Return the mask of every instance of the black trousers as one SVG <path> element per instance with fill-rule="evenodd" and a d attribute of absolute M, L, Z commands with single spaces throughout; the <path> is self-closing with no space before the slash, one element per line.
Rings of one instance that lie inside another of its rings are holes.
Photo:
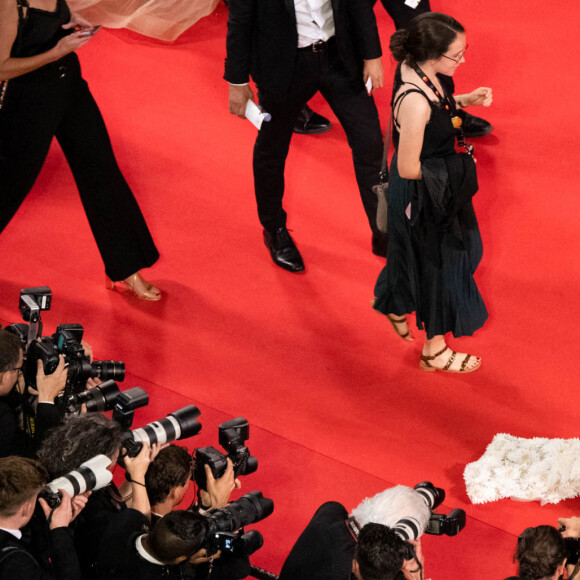
<path fill-rule="evenodd" d="M 71 54 L 58 61 L 28 74 L 9 81 L 4 105 L 0 112 L 0 233 L 6 227 L 31 189 L 46 159 L 53 137 L 57 139 L 72 171 L 89 223 L 104 263 L 107 275 L 114 280 L 121 280 L 154 263 L 159 255 L 139 207 L 116 162 L 106 127 L 86 82 L 82 78 L 76 54 Z M 71 231 L 75 230 L 75 224 L 71 224 Z"/>
<path fill-rule="evenodd" d="M 404 28 L 411 19 L 417 15 L 422 13 L 431 11 L 429 0 L 420 0 L 420 1 L 416 8 L 412 8 L 405 4 L 403 0 L 381 0 L 382 3 L 386 10 L 393 20 L 397 29 Z M 375 4 L 377 0 L 372 0 Z"/>
<path fill-rule="evenodd" d="M 300 108 L 318 91 L 324 96 L 344 128 L 352 152 L 356 177 L 364 209 L 372 230 L 376 231 L 376 217 L 377 199 L 371 188 L 378 182 L 382 156 L 382 138 L 378 114 L 373 98 L 367 94 L 361 75 L 354 79 L 347 72 L 338 55 L 334 40 L 330 40 L 327 51 L 317 52 L 299 50 L 292 84 L 288 92 L 281 95 L 270 92 L 264 87 L 258 85 L 259 100 L 264 109 L 272 115 L 272 121 L 263 124 L 255 142 L 253 164 L 256 197 L 260 222 L 267 229 L 274 229 L 286 225 L 286 215 L 282 205 L 284 189 L 284 169 L 295 122 Z M 314 190 L 321 186 L 325 179 L 321 175 L 321 181 L 310 185 Z"/>

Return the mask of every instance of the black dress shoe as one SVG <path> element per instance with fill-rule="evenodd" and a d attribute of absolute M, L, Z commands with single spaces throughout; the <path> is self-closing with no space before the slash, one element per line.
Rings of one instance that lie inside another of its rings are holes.
<path fill-rule="evenodd" d="M 263 233 L 265 245 L 269 250 L 274 263 L 282 268 L 291 272 L 302 272 L 305 268 L 302 258 L 286 227 L 281 227 L 271 231 L 264 229 Z"/>
<path fill-rule="evenodd" d="M 461 110 L 458 113 L 463 121 L 462 126 L 465 138 L 481 137 L 489 134 L 493 130 L 493 126 L 490 123 L 483 119 L 470 114 Z"/>
<path fill-rule="evenodd" d="M 314 134 L 320 134 L 328 132 L 332 127 L 332 123 L 324 117 L 312 111 L 308 105 L 304 105 L 299 114 L 294 127 L 294 133 L 311 135 Z"/>
<path fill-rule="evenodd" d="M 372 253 L 378 256 L 386 258 L 387 254 L 387 234 L 379 231 L 375 231 L 372 235 Z"/>

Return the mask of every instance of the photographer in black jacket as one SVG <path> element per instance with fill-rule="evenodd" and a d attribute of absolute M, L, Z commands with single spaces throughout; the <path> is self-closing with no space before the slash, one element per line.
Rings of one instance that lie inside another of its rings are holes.
<path fill-rule="evenodd" d="M 21 407 L 24 402 L 25 388 L 22 372 L 23 360 L 23 353 L 21 341 L 16 335 L 4 330 L 0 330 L 0 457 L 15 455 L 32 457 L 47 431 L 60 423 L 60 414 L 54 403 L 56 397 L 65 386 L 67 377 L 67 370 L 63 356 L 60 357 L 59 365 L 53 374 L 45 375 L 43 370 L 42 361 L 38 361 L 37 390 L 31 392 L 38 395 L 33 437 L 28 437 L 20 427 L 21 419 Z"/>
<path fill-rule="evenodd" d="M 152 529 L 145 510 L 126 509 L 112 519 L 100 543 L 98 566 L 98 579 L 103 580 L 152 580 L 160 578 L 178 578 L 186 580 L 199 580 L 207 578 L 210 573 L 212 580 L 230 580 L 243 578 L 250 573 L 248 557 L 228 555 L 222 559 L 219 553 L 207 558 L 204 546 L 207 533 L 207 524 L 203 514 L 211 510 L 225 507 L 233 490 L 239 487 L 239 481 L 235 478 L 232 461 L 228 458 L 226 472 L 218 480 L 214 479 L 210 467 L 206 464 L 207 487 L 197 511 L 181 510 L 171 511 L 181 500 L 188 485 L 184 480 L 186 471 L 191 478 L 191 458 L 183 448 L 171 445 L 160 451 L 145 475 L 148 496 L 155 502 L 153 506 L 157 513 L 151 517 L 154 523 Z"/>
<path fill-rule="evenodd" d="M 27 525 L 34 512 L 39 492 L 47 482 L 47 473 L 39 463 L 33 460 L 19 457 L 0 458 L 0 580 L 77 580 L 81 578 L 79 563 L 73 545 L 73 541 L 68 526 L 83 507 L 86 501 L 86 496 L 80 495 L 72 499 L 64 490 L 61 505 L 52 511 L 43 499 L 39 501 L 49 522 L 49 549 L 52 571 L 46 571 L 23 543 L 21 529 Z"/>

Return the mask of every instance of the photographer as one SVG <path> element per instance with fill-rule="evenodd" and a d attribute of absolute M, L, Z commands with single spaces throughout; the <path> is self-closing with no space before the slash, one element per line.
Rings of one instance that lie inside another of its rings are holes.
<path fill-rule="evenodd" d="M 145 580 L 163 578 L 204 579 L 210 574 L 212 579 L 225 579 L 242 578 L 248 575 L 250 570 L 247 558 L 228 558 L 222 562 L 213 562 L 220 556 L 219 552 L 208 559 L 204 546 L 208 528 L 202 513 L 228 505 L 230 493 L 240 485 L 235 478 L 232 461 L 228 459 L 228 466 L 222 478 L 214 479 L 210 467 L 206 466 L 208 492 L 203 492 L 199 511 L 171 511 L 171 507 L 177 505 L 185 493 L 178 472 L 185 471 L 186 463 L 183 451 L 175 451 L 180 447 L 170 446 L 161 451 L 146 474 L 146 482 L 153 487 L 146 490 L 155 503 L 152 509 L 157 512 L 156 522 L 150 532 L 148 519 L 134 509 L 126 510 L 111 521 L 100 544 L 98 567 L 100 580 Z M 169 489 L 161 484 L 165 477 L 160 474 L 171 457 L 177 458 L 182 467 L 176 467 L 174 474 L 169 476 L 165 482 L 165 486 L 178 483 Z M 191 477 L 191 459 L 188 454 L 188 477 Z"/>
<path fill-rule="evenodd" d="M 5 580 L 17 579 L 22 580 L 79 580 L 81 576 L 79 564 L 73 545 L 73 541 L 68 526 L 83 507 L 86 501 L 86 496 L 80 495 L 72 499 L 64 490 L 61 505 L 52 511 L 42 498 L 39 502 L 49 523 L 49 554 L 52 572 L 45 571 L 36 559 L 21 541 L 22 535 L 21 529 L 29 523 L 34 511 L 38 494 L 47 482 L 47 473 L 39 463 L 30 459 L 16 457 L 0 458 L 0 579 Z"/>
<path fill-rule="evenodd" d="M 518 576 L 505 579 L 507 580 L 558 580 L 564 573 L 567 553 L 564 541 L 557 529 L 551 526 L 543 525 L 533 528 L 527 528 L 518 538 L 516 552 L 513 559 L 518 562 Z"/>
<path fill-rule="evenodd" d="M 149 504 L 144 484 L 146 470 L 159 448 L 151 449 L 144 444 L 140 454 L 133 458 L 125 457 L 124 464 L 128 480 L 118 489 L 113 482 L 106 487 L 95 492 L 90 496 L 87 506 L 75 524 L 75 544 L 80 560 L 84 578 L 96 578 L 95 568 L 99 542 L 105 529 L 114 517 L 129 506 L 141 511 L 149 518 Z M 53 478 L 64 475 L 94 456 L 101 454 L 107 456 L 111 461 L 111 470 L 116 466 L 120 452 L 123 430 L 117 423 L 98 413 L 68 417 L 62 425 L 51 431 L 38 453 L 38 458 Z"/>
<path fill-rule="evenodd" d="M 67 372 L 64 359 L 61 355 L 58 366 L 53 374 L 45 375 L 41 362 L 38 363 L 37 382 L 37 390 L 30 391 L 39 396 L 35 416 L 31 422 L 23 421 L 31 427 L 33 437 L 27 436 L 20 426 L 21 422 L 21 408 L 29 403 L 25 399 L 25 387 L 22 373 L 23 361 L 22 343 L 17 336 L 4 330 L 0 330 L 0 457 L 15 455 L 32 457 L 48 430 L 60 423 L 60 414 L 54 403 L 56 397 L 66 386 Z"/>
<path fill-rule="evenodd" d="M 192 464 L 192 457 L 186 449 L 173 444 L 161 450 L 149 467 L 145 476 L 146 489 L 151 507 L 151 523 L 154 524 L 165 515 L 169 513 L 182 502 L 191 482 Z"/>
<path fill-rule="evenodd" d="M 430 517 L 430 509 L 414 490 L 401 486 L 397 486 L 366 499 L 349 515 L 345 507 L 336 502 L 327 502 L 319 508 L 293 547 L 282 568 L 279 580 L 350 580 L 351 574 L 358 580 L 403 580 L 423 580 L 423 558 L 419 540 L 405 542 L 391 529 L 403 516 L 414 516 L 423 532 Z"/>

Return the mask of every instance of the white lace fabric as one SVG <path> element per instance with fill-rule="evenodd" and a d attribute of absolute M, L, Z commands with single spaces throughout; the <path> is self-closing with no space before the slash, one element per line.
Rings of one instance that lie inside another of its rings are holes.
<path fill-rule="evenodd" d="M 508 498 L 520 501 L 539 501 L 543 504 L 554 503 L 580 495 L 580 439 L 519 438 L 505 433 L 496 434 L 480 459 L 467 465 L 464 472 L 467 494 L 474 505 Z"/>

